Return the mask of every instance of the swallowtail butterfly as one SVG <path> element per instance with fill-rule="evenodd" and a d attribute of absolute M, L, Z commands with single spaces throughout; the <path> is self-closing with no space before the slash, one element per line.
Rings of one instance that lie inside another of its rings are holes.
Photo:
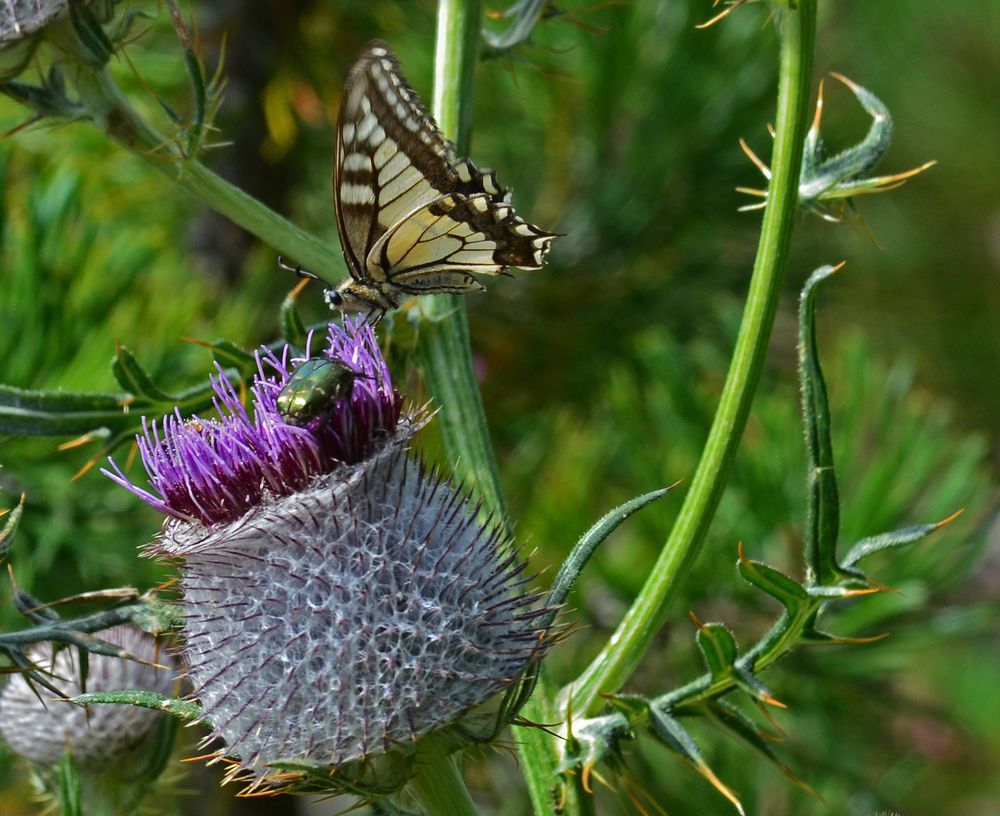
<path fill-rule="evenodd" d="M 499 275 L 507 268 L 540 269 L 555 233 L 546 232 L 520 218 L 509 203 L 510 196 L 491 171 L 479 170 L 471 161 L 456 158 L 454 146 L 443 137 L 421 100 L 403 77 L 398 60 L 384 42 L 371 42 L 348 73 L 340 108 L 333 179 L 337 223 L 350 279 L 323 294 L 332 309 L 369 311 L 380 316 L 407 296 L 437 293 L 468 293 L 484 289 L 472 274 Z M 300 267 L 285 267 L 308 276 Z"/>

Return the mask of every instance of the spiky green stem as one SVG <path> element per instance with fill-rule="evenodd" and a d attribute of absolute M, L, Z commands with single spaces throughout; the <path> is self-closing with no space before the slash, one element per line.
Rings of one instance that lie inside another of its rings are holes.
<path fill-rule="evenodd" d="M 797 192 L 804 137 L 808 125 L 817 0 L 798 0 L 797 7 L 783 10 L 778 21 L 780 32 L 780 59 L 776 131 L 771 165 L 772 175 L 746 306 L 725 385 L 703 453 L 677 520 L 653 570 L 636 599 L 607 645 L 579 678 L 563 690 L 561 698 L 565 704 L 571 697 L 573 710 L 585 716 L 594 714 L 601 706 L 600 692 L 616 692 L 628 680 L 665 622 L 673 596 L 683 582 L 702 545 L 723 490 L 743 432 L 760 375 L 778 303 L 792 229 L 798 206 Z"/>
<path fill-rule="evenodd" d="M 473 366 L 465 299 L 457 295 L 442 295 L 425 299 L 421 306 L 425 319 L 421 324 L 420 360 L 435 406 L 439 408 L 438 421 L 447 455 L 458 476 L 473 485 L 490 510 L 503 515 L 505 508 L 494 453 Z M 432 111 L 444 135 L 454 141 L 460 153 L 467 153 L 474 71 L 479 45 L 482 5 L 480 0 L 442 0 L 439 4 Z"/>
<path fill-rule="evenodd" d="M 335 248 L 299 228 L 252 197 L 215 174 L 194 158 L 184 156 L 179 146 L 162 134 L 136 111 L 106 68 L 94 70 L 78 65 L 74 78 L 77 91 L 92 121 L 111 138 L 167 175 L 200 200 L 284 255 L 320 275 L 335 278 L 341 276 L 344 270 L 340 254 Z"/>

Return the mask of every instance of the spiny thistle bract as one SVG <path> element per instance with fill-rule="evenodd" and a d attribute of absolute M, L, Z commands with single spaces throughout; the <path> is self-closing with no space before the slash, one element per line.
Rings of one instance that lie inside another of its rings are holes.
<path fill-rule="evenodd" d="M 170 516 L 159 538 L 146 548 L 151 555 L 182 558 L 187 672 L 211 732 L 205 743 L 221 738 L 224 756 L 236 760 L 229 777 L 249 781 L 251 788 L 307 788 L 302 775 L 350 778 L 357 792 L 357 769 L 386 754 L 408 757 L 418 737 L 448 725 L 518 680 L 526 665 L 550 642 L 545 627 L 548 613 L 525 588 L 524 564 L 499 526 L 477 520 L 478 507 L 463 493 L 409 458 L 404 447 L 424 417 L 401 413 L 402 405 L 367 323 L 346 321 L 344 329 L 332 324 L 327 357 L 358 372 L 349 392 L 306 429 L 284 423 L 274 401 L 295 369 L 267 354 L 253 386 L 254 418 L 239 406 L 235 390 L 221 373 L 215 382 L 221 419 L 188 421 L 173 415 L 140 439 L 141 453 L 159 496 L 129 484 L 119 469 L 109 475 Z M 404 760 L 402 773 L 366 779 L 367 791 L 401 786 L 410 772 Z"/>
<path fill-rule="evenodd" d="M 14 675 L 0 696 L 0 733 L 14 752 L 42 766 L 54 766 L 68 750 L 80 770 L 96 773 L 110 772 L 135 756 L 139 746 L 149 738 L 162 713 L 129 705 L 105 704 L 83 707 L 50 699 L 52 694 L 37 686 L 32 687 L 22 675 Z M 119 646 L 144 662 L 97 654 L 90 654 L 85 691 L 92 692 L 141 689 L 166 694 L 173 692 L 176 679 L 173 658 L 158 651 L 154 638 L 131 626 L 121 625 L 95 634 L 101 639 Z M 31 661 L 52 675 L 51 681 L 69 698 L 83 693 L 76 648 L 66 648 L 58 652 L 52 661 L 52 645 L 38 644 L 29 653 Z M 157 668 L 153 662 L 170 668 Z"/>

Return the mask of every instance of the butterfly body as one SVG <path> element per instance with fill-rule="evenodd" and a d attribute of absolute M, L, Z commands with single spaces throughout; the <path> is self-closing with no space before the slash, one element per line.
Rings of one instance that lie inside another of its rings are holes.
<path fill-rule="evenodd" d="M 403 77 L 397 59 L 383 42 L 372 42 L 349 72 L 340 109 L 333 180 L 338 227 L 350 278 L 336 288 L 326 289 L 325 296 L 330 308 L 384 312 L 397 307 L 407 296 L 440 293 L 467 293 L 484 289 L 473 274 L 499 275 L 507 268 L 540 269 L 554 236 L 520 219 L 509 202 L 509 195 L 492 172 L 479 170 L 471 161 L 456 158 L 453 145 L 441 135 L 422 102 Z"/>
<path fill-rule="evenodd" d="M 333 360 L 326 358 L 318 358 L 305 361 L 294 371 L 277 396 L 276 402 L 278 410 L 283 419 L 290 424 L 302 427 L 321 416 L 335 405 L 336 401 L 351 395 L 357 372 Z"/>

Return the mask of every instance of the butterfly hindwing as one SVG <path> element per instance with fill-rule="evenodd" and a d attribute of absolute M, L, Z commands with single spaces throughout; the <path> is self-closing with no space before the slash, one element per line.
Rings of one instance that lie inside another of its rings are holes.
<path fill-rule="evenodd" d="M 462 273 L 462 279 L 468 278 L 468 272 L 493 275 L 500 274 L 505 267 L 538 268 L 554 236 L 528 224 L 517 216 L 508 204 L 495 202 L 485 192 L 469 196 L 450 194 L 439 198 L 415 212 L 386 232 L 373 248 L 368 260 L 368 271 L 373 279 L 383 279 L 409 292 L 419 291 L 424 280 L 429 288 L 438 284 L 437 276 L 450 270 Z M 472 279 L 470 283 L 455 292 L 482 288 Z"/>

